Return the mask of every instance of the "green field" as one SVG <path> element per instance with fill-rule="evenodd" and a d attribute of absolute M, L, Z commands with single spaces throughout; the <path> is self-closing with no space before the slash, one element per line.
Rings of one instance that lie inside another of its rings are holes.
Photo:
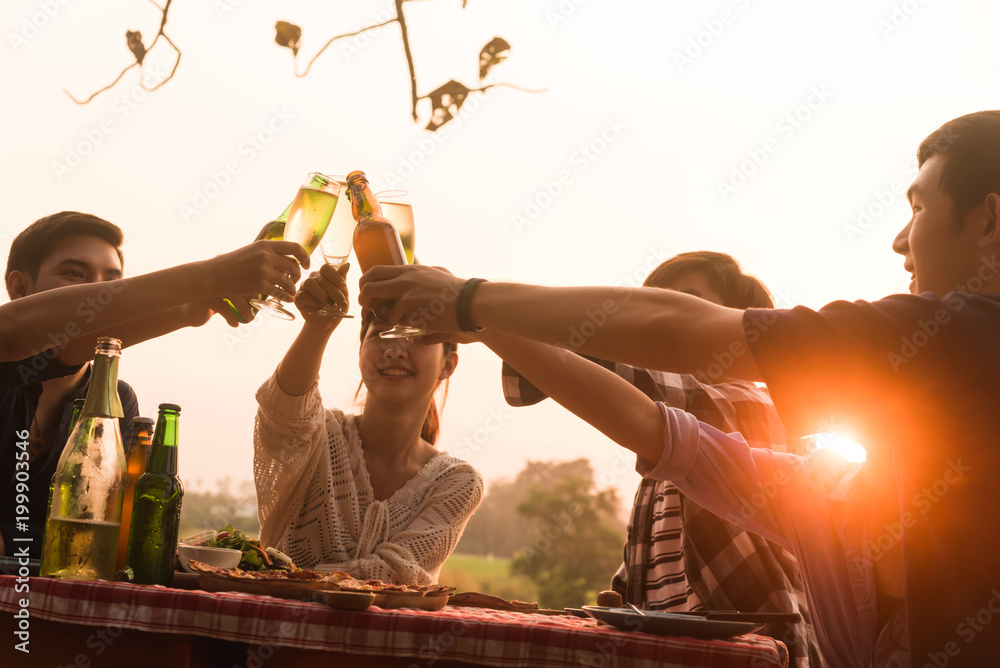
<path fill-rule="evenodd" d="M 511 558 L 492 558 L 479 555 L 456 554 L 451 555 L 443 566 L 443 570 L 464 573 L 477 578 L 509 578 Z"/>
<path fill-rule="evenodd" d="M 499 558 L 455 553 L 443 564 L 439 579 L 440 584 L 456 587 L 460 591 L 472 591 L 495 595 L 505 598 L 532 601 L 538 600 L 535 586 L 524 576 L 510 576 L 511 558 Z"/>

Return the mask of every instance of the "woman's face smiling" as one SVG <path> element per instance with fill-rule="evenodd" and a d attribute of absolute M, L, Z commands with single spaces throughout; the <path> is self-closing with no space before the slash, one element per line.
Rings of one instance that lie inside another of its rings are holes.
<path fill-rule="evenodd" d="M 451 375 L 457 362 L 457 353 L 444 354 L 443 344 L 423 345 L 412 343 L 405 339 L 381 339 L 378 333 L 390 328 L 388 323 L 373 321 L 370 325 L 361 346 L 359 362 L 363 380 L 370 396 L 387 401 L 404 401 L 408 399 L 426 399 L 432 396 L 439 382 Z"/>

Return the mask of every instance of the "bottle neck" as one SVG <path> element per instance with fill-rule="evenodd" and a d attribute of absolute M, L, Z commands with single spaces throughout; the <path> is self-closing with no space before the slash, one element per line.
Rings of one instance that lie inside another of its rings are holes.
<path fill-rule="evenodd" d="M 362 175 L 355 178 L 353 174 L 348 176 L 348 187 L 353 217 L 359 223 L 371 220 L 387 222 L 382 213 L 381 206 L 371 189 L 367 179 Z"/>
<path fill-rule="evenodd" d="M 330 179 L 321 174 L 315 174 L 310 182 L 310 186 L 316 187 L 318 188 L 327 185 L 330 181 Z M 272 221 L 271 225 L 274 223 L 287 223 L 290 212 L 294 203 L 294 198 L 279 216 Z M 262 230 L 262 235 L 264 234 L 264 230 Z M 258 238 L 267 238 L 262 236 Z M 268 225 L 264 227 L 267 229 Z"/>
<path fill-rule="evenodd" d="M 99 350 L 95 357 L 91 371 L 90 382 L 84 405 L 81 411 L 81 416 L 100 417 L 123 417 L 124 413 L 117 390 L 119 356 L 117 351 L 107 352 Z"/>
<path fill-rule="evenodd" d="M 291 201 L 284 210 L 278 217 L 274 219 L 274 222 L 283 223 L 287 223 L 288 217 L 290 213 L 292 207 L 292 203 Z"/>
<path fill-rule="evenodd" d="M 146 468 L 146 472 L 172 475 L 176 475 L 178 470 L 178 415 L 170 413 L 161 413 L 157 421 L 148 463 Z"/>

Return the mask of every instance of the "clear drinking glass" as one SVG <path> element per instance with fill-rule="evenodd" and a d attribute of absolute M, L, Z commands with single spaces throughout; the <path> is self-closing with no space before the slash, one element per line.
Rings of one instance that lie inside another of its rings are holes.
<path fill-rule="evenodd" d="M 345 264 L 352 249 L 354 231 L 357 224 L 353 217 L 350 205 L 346 202 L 340 206 L 336 207 L 320 244 L 321 253 L 325 264 L 338 268 Z M 315 313 L 318 315 L 335 318 L 353 318 L 354 316 L 337 306 L 327 305 Z M 339 175 L 327 177 L 338 184 L 340 197 L 349 196 L 346 186 L 346 177 Z"/>
<path fill-rule="evenodd" d="M 415 264 L 415 227 L 411 201 L 408 192 L 404 190 L 387 190 L 378 192 L 375 196 L 381 207 L 383 216 L 389 220 L 399 233 L 408 264 Z M 398 324 L 378 334 L 382 338 L 408 338 L 426 335 L 424 330 L 414 327 Z"/>
<path fill-rule="evenodd" d="M 299 189 L 292 203 L 283 233 L 283 240 L 297 242 L 311 255 L 322 239 L 334 213 L 339 199 L 341 183 L 321 173 L 313 172 L 308 174 Z M 285 308 L 280 300 L 272 296 L 264 298 L 259 297 L 249 300 L 252 305 L 277 317 L 288 320 L 294 320 L 294 314 Z"/>

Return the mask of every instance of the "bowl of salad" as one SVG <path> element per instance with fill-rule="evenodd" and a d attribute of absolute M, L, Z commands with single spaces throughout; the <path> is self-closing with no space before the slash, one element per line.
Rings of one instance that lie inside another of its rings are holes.
<path fill-rule="evenodd" d="M 194 572 L 187 567 L 191 558 L 216 567 L 229 568 L 237 567 L 247 571 L 284 570 L 291 571 L 297 570 L 291 559 L 275 548 L 264 548 L 257 539 L 249 539 L 243 531 L 228 524 L 217 531 L 206 531 L 187 538 L 180 542 L 178 553 L 182 568 L 188 572 Z"/>

